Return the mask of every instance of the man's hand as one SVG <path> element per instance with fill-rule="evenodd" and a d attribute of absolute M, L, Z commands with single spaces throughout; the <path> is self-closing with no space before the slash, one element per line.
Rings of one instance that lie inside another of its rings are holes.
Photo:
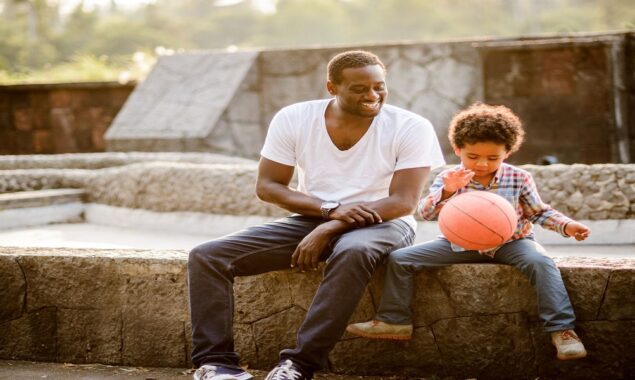
<path fill-rule="evenodd" d="M 471 170 L 464 168 L 461 168 L 445 173 L 442 179 L 444 184 L 443 190 L 449 194 L 449 195 L 454 194 L 457 190 L 466 186 L 474 176 L 475 173 Z"/>
<path fill-rule="evenodd" d="M 324 223 L 316 228 L 310 233 L 300 242 L 292 256 L 291 261 L 291 266 L 292 268 L 297 266 L 301 271 L 308 269 L 316 269 L 318 264 L 319 258 L 322 253 L 329 243 L 333 236 L 333 235 L 324 228 L 323 229 Z"/>
<path fill-rule="evenodd" d="M 350 224 L 354 224 L 358 227 L 362 227 L 382 222 L 381 216 L 373 209 L 363 203 L 354 203 L 350 204 L 342 204 L 332 211 L 329 215 L 330 219 L 343 221 Z"/>
<path fill-rule="evenodd" d="M 585 225 L 575 221 L 571 221 L 573 222 L 568 223 L 565 229 L 564 233 L 570 237 L 574 237 L 578 241 L 582 241 L 586 239 L 590 234 L 590 229 Z"/>

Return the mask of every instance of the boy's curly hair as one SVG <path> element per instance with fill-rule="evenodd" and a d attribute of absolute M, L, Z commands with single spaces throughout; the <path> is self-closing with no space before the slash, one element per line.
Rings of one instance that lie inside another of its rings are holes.
<path fill-rule="evenodd" d="M 342 80 L 342 71 L 347 68 L 354 68 L 363 67 L 371 65 L 379 65 L 385 72 L 386 68 L 378 56 L 370 52 L 361 50 L 352 50 L 340 53 L 333 57 L 329 62 L 327 66 L 327 79 L 336 84 L 340 84 Z"/>
<path fill-rule="evenodd" d="M 453 147 L 458 148 L 463 148 L 467 144 L 473 144 L 481 142 L 492 142 L 498 144 L 505 145 L 506 151 L 511 153 L 517 151 L 523 142 L 525 133 L 520 120 L 509 108 L 501 105 L 491 105 L 480 103 L 476 103 L 461 111 L 455 115 L 450 124 L 448 135 L 450 141 Z"/>

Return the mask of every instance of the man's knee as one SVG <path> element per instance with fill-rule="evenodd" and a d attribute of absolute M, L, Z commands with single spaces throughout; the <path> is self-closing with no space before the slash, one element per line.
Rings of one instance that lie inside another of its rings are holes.
<path fill-rule="evenodd" d="M 219 262 L 219 252 L 221 251 L 220 242 L 216 241 L 211 241 L 197 246 L 192 249 L 189 253 L 188 258 L 188 267 L 198 266 L 206 264 L 210 264 L 212 265 Z"/>
<path fill-rule="evenodd" d="M 378 264 L 384 256 L 369 247 L 362 242 L 357 242 L 349 240 L 338 242 L 334 247 L 331 255 L 327 260 L 327 264 L 336 261 L 339 263 L 349 265 L 373 266 Z"/>

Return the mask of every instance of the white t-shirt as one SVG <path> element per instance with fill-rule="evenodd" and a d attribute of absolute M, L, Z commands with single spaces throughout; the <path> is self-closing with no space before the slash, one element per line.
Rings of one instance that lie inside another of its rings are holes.
<path fill-rule="evenodd" d="M 363 137 L 350 149 L 342 151 L 335 146 L 326 130 L 325 115 L 326 109 L 332 98 L 298 103 L 283 108 L 272 119 L 261 154 L 265 158 L 289 166 L 298 166 L 298 191 L 320 199 L 338 201 L 343 204 L 355 202 L 368 202 L 387 197 L 393 173 L 397 170 L 420 167 L 438 167 L 445 163 L 434 129 L 428 120 L 418 115 L 391 105 L 384 105 Z M 414 217 L 410 215 L 402 218 L 416 229 Z"/>

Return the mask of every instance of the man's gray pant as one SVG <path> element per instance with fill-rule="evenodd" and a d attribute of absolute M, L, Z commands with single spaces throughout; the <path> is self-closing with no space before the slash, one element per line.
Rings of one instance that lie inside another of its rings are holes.
<path fill-rule="evenodd" d="M 544 255 L 545 249 L 532 239 L 526 238 L 513 241 L 504 245 L 498 250 L 493 258 L 480 254 L 476 251 L 453 252 L 451 248 L 450 242 L 444 238 L 397 250 L 390 255 L 387 262 L 387 269 L 382 296 L 376 319 L 393 324 L 412 324 L 410 304 L 413 294 L 415 273 L 425 268 L 431 268 L 463 263 L 499 263 L 513 266 L 527 276 L 536 291 L 540 317 L 544 322 L 544 331 L 551 332 L 574 328 L 575 316 L 570 300 L 559 271 L 552 259 Z"/>
<path fill-rule="evenodd" d="M 239 357 L 234 348 L 232 320 L 234 312 L 233 281 L 235 276 L 247 276 L 289 268 L 291 256 L 302 239 L 323 221 L 318 218 L 295 215 L 263 225 L 254 227 L 199 245 L 189 253 L 188 269 L 193 341 L 192 361 L 198 367 L 204 364 L 218 364 L 230 367 L 238 367 Z M 282 360 L 291 359 L 309 373 L 326 367 L 328 354 L 340 338 L 375 269 L 391 251 L 413 244 L 414 233 L 408 224 L 400 219 L 350 231 L 333 240 L 320 258 L 326 262 L 322 280 L 304 321 L 298 332 L 296 348 L 283 350 L 280 354 Z"/>

